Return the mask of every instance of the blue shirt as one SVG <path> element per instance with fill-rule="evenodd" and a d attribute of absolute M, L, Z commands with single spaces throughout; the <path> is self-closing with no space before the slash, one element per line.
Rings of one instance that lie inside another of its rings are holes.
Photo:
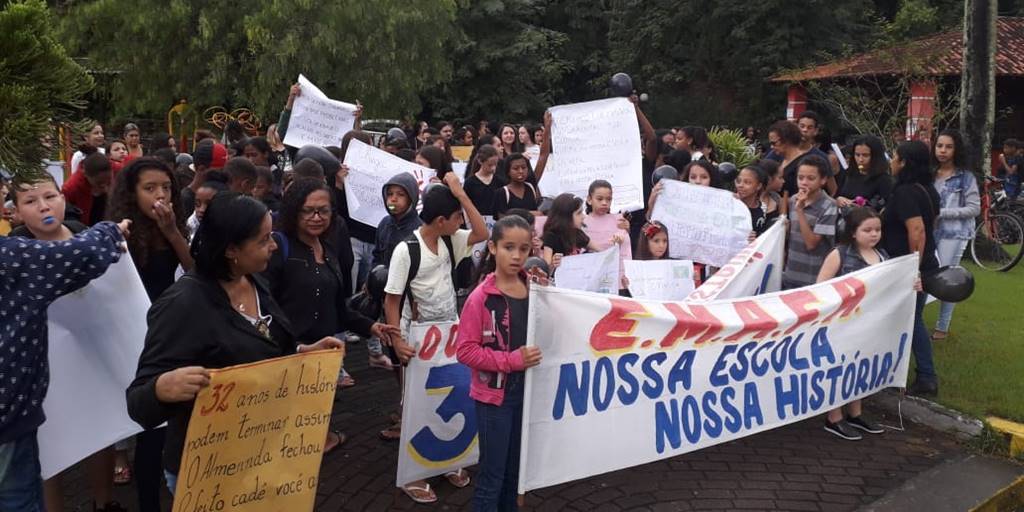
<path fill-rule="evenodd" d="M 57 299 L 82 287 L 105 272 L 108 266 L 120 259 L 118 244 L 123 238 L 117 226 L 110 222 L 102 222 L 66 241 L 49 242 L 17 237 L 0 237 L 0 444 L 12 441 L 37 429 L 45 420 L 41 406 L 48 387 L 48 353 L 47 308 Z"/>

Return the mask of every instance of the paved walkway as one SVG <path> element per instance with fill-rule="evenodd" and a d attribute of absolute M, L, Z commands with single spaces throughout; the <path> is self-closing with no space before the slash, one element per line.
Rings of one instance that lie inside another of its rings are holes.
<path fill-rule="evenodd" d="M 879 498 L 910 479 L 964 453 L 964 449 L 948 435 L 908 423 L 906 432 L 892 431 L 857 442 L 843 441 L 822 431 L 820 418 L 809 420 L 667 460 L 532 492 L 527 498 L 528 509 L 540 511 L 577 510 L 592 512 L 627 510 L 679 511 L 702 510 L 753 510 L 852 511 Z M 332 425 L 347 432 L 350 441 L 323 461 L 317 505 L 318 511 L 448 510 L 467 510 L 473 488 L 455 489 L 445 481 L 433 481 L 440 502 L 431 506 L 416 506 L 394 487 L 398 443 L 380 441 L 376 433 L 388 425 L 387 414 L 397 409 L 398 385 L 390 373 L 367 367 L 364 345 L 350 347 L 349 370 L 357 381 L 356 387 L 342 391 L 336 405 Z M 91 510 L 81 470 L 77 467 L 68 478 L 68 510 Z M 119 499 L 134 510 L 134 489 L 128 486 L 117 490 Z M 898 425 L 897 418 L 886 418 L 869 404 L 869 412 L 889 425 Z"/>

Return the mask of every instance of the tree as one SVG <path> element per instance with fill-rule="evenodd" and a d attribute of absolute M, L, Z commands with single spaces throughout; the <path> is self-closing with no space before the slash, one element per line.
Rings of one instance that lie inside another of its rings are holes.
<path fill-rule="evenodd" d="M 991 174 L 991 162 L 988 156 L 991 151 L 995 112 L 996 74 L 997 6 L 996 0 L 966 0 L 964 7 L 964 60 L 962 78 L 960 130 L 964 137 L 964 144 L 968 151 L 968 167 L 983 174 Z"/>
<path fill-rule="evenodd" d="M 266 119 L 276 117 L 291 84 L 302 72 L 331 97 L 349 101 L 359 99 L 374 116 L 397 116 L 420 111 L 419 92 L 450 78 L 451 64 L 444 51 L 448 35 L 454 32 L 456 0 L 345 0 L 326 2 L 303 0 L 246 3 L 204 2 L 196 0 L 99 0 L 70 6 L 61 29 L 74 55 L 84 57 L 90 69 L 117 72 L 110 93 L 117 112 L 163 114 L 179 97 L 201 106 L 247 107 Z"/>
<path fill-rule="evenodd" d="M 78 113 L 84 105 L 82 98 L 93 87 L 93 81 L 84 69 L 73 61 L 58 42 L 53 31 L 53 21 L 45 4 L 40 0 L 26 0 L 8 4 L 0 13 L 0 80 L 0 166 L 17 174 L 29 174 L 41 171 L 41 160 L 51 155 L 43 142 L 51 136 L 55 125 L 67 121 Z"/>

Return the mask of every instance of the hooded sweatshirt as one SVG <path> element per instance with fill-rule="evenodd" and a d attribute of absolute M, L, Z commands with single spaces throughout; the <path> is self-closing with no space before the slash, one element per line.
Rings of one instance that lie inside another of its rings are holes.
<path fill-rule="evenodd" d="M 399 214 L 391 213 L 380 222 L 377 229 L 376 242 L 373 254 L 373 266 L 382 265 L 389 265 L 392 254 L 396 246 L 410 236 L 423 224 L 417 213 L 417 205 L 419 201 L 419 190 L 415 177 L 403 171 L 390 179 L 382 188 L 382 196 L 387 204 L 387 188 L 392 185 L 398 185 L 405 190 L 410 199 L 408 210 Z"/>

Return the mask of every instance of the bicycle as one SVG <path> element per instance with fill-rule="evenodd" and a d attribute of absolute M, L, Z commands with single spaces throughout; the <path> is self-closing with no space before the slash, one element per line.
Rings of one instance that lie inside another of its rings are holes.
<path fill-rule="evenodd" d="M 976 229 L 975 237 L 971 240 L 969 248 L 972 259 L 980 267 L 986 270 L 1006 272 L 1013 268 L 1021 259 L 1024 254 L 1022 247 L 1024 240 L 1024 221 L 1013 212 L 1011 202 L 1002 189 L 1003 180 L 990 176 L 985 176 L 984 192 L 981 196 L 981 219 Z"/>

